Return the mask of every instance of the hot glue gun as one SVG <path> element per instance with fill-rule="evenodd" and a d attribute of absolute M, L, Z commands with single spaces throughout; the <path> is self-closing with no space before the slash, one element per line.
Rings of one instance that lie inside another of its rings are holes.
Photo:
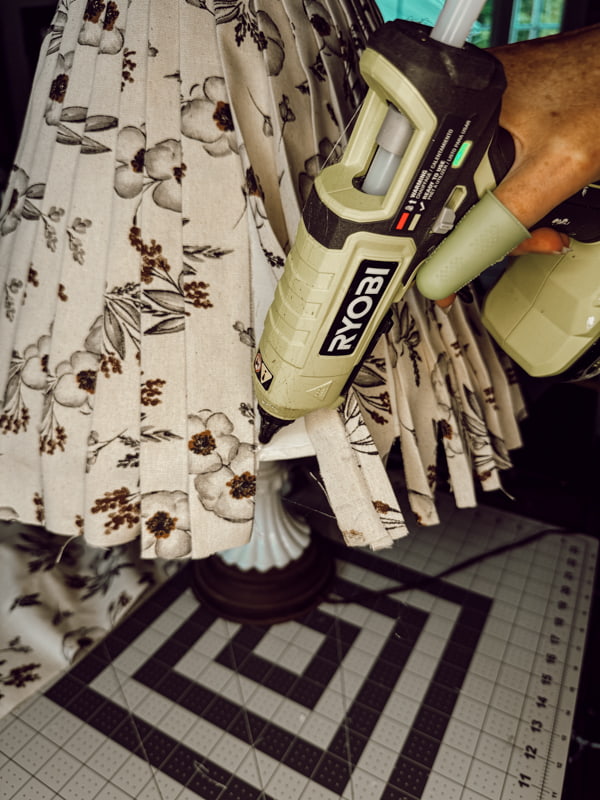
<path fill-rule="evenodd" d="M 511 136 L 497 124 L 505 80 L 501 63 L 491 54 L 464 42 L 482 4 L 462 2 L 446 5 L 434 29 L 415 23 L 397 20 L 383 25 L 373 36 L 359 63 L 368 91 L 342 159 L 324 169 L 316 179 L 265 322 L 254 363 L 255 389 L 261 417 L 260 442 L 267 443 L 278 429 L 315 409 L 338 406 L 374 342 L 390 325 L 390 306 L 401 299 L 415 280 L 424 295 L 444 297 L 473 278 L 484 264 L 495 263 L 528 235 L 527 231 L 490 193 L 511 166 L 515 154 Z M 464 226 L 467 212 L 470 230 L 482 230 L 476 245 L 476 259 L 462 258 L 460 251 L 445 254 L 432 271 L 426 260 L 458 222 Z M 444 15 L 450 5 L 461 8 L 477 6 L 473 17 L 449 24 Z"/>

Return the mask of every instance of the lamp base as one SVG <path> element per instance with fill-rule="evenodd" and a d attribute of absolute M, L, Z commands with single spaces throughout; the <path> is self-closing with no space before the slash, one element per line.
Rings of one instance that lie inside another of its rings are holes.
<path fill-rule="evenodd" d="M 313 535 L 308 545 L 299 557 L 280 567 L 273 567 L 262 572 L 257 569 L 244 569 L 228 564 L 218 555 L 192 562 L 193 579 L 192 588 L 198 600 L 226 619 L 244 624 L 269 625 L 302 617 L 324 600 L 335 574 L 335 562 L 326 541 Z"/>

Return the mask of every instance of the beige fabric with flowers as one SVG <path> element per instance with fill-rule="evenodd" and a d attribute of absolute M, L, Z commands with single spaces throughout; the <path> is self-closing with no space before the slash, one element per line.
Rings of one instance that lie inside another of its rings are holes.
<path fill-rule="evenodd" d="M 82 534 L 93 546 L 116 546 L 139 536 L 144 557 L 197 557 L 245 543 L 251 534 L 258 460 L 251 369 L 254 343 L 312 181 L 326 159 L 340 156 L 345 128 L 364 91 L 358 71 L 358 54 L 379 18 L 371 2 L 296 0 L 60 0 L 52 27 L 44 41 L 25 126 L 0 215 L 0 398 L 0 517 L 40 524 L 61 535 Z M 365 365 L 343 409 L 324 413 L 309 423 L 328 495 L 350 542 L 385 545 L 407 530 L 382 464 L 396 439 L 400 441 L 412 511 L 427 525 L 437 520 L 434 500 L 438 441 L 442 443 L 457 504 L 474 504 L 474 482 L 496 489 L 510 449 L 520 443 L 515 422 L 521 401 L 478 323 L 477 310 L 459 308 L 448 318 L 411 292 L 396 310 L 394 328 Z"/>

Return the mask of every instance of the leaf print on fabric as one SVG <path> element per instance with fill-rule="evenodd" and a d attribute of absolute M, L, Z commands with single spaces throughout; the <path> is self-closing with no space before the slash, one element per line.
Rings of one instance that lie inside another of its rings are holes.
<path fill-rule="evenodd" d="M 29 683 L 35 681 L 40 680 L 40 675 L 34 671 L 41 667 L 41 663 L 27 663 L 10 668 L 9 674 L 0 673 L 0 684 L 8 687 L 23 688 Z M 19 645 L 19 639 L 9 642 L 9 647 L 0 649 L 0 652 L 6 652 L 7 650 L 15 652 L 30 652 L 31 648 Z M 5 696 L 0 692 L 0 698 Z M 0 666 L 6 662 L 2 660 Z"/>
<path fill-rule="evenodd" d="M 125 547 L 114 547 L 106 550 L 96 551 L 89 565 L 90 573 L 80 573 L 74 576 L 78 588 L 83 590 L 81 597 L 82 602 L 99 593 L 105 595 L 123 570 L 135 568 L 135 564 L 127 557 L 128 553 Z"/>
<path fill-rule="evenodd" d="M 353 384 L 353 388 L 362 403 L 364 409 L 377 425 L 386 425 L 392 413 L 390 393 L 385 388 L 387 384 L 385 376 L 385 364 L 382 358 L 369 357 L 362 364 Z M 385 387 L 379 394 L 371 392 L 379 387 Z"/>
<path fill-rule="evenodd" d="M 340 413 L 344 420 L 346 434 L 353 450 L 369 455 L 379 456 L 375 443 L 367 426 L 362 415 L 358 399 L 354 391 L 349 391 L 341 408 Z"/>
<path fill-rule="evenodd" d="M 210 284 L 205 281 L 186 279 L 197 272 L 191 261 L 203 263 L 204 259 L 217 260 L 232 251 L 206 246 L 186 246 L 183 250 L 183 267 L 178 277 L 173 276 L 171 265 L 164 256 L 161 244 L 152 239 L 148 245 L 141 237 L 141 230 L 135 226 L 131 226 L 129 236 L 130 243 L 141 256 L 141 281 L 150 285 L 157 281 L 163 282 L 167 288 L 144 289 L 140 295 L 139 287 L 132 282 L 116 288 L 105 294 L 104 331 L 107 341 L 122 361 L 125 357 L 127 339 L 131 340 L 138 352 L 140 348 L 141 311 L 160 320 L 143 331 L 147 335 L 176 333 L 183 330 L 187 307 L 203 310 L 212 308 L 213 304 L 210 298 Z"/>
<path fill-rule="evenodd" d="M 111 372 L 121 372 L 122 368 L 116 357 L 122 361 L 126 358 L 126 340 L 131 341 L 138 353 L 140 349 L 140 294 L 138 284 L 128 283 L 120 287 L 115 287 L 104 295 L 105 302 L 103 315 L 97 319 L 94 324 L 98 332 L 104 335 L 104 349 L 106 353 L 102 359 L 101 369 L 105 376 L 109 376 Z"/>
<path fill-rule="evenodd" d="M 91 430 L 88 439 L 88 451 L 86 461 L 86 472 L 89 472 L 96 462 L 101 451 L 108 447 L 115 442 L 121 442 L 126 445 L 132 445 L 134 449 L 134 453 L 128 453 L 125 457 L 125 464 L 117 463 L 117 466 L 128 466 L 130 461 L 134 467 L 139 465 L 139 441 L 133 440 L 126 436 L 125 431 L 106 440 L 101 441 L 97 431 Z"/>
<path fill-rule="evenodd" d="M 254 473 L 254 446 L 239 440 L 233 433 L 234 425 L 224 413 L 205 410 L 188 418 L 188 429 L 190 433 L 188 444 L 189 471 L 197 474 L 194 484 L 200 501 L 205 508 L 220 517 L 235 522 L 242 522 L 252 519 L 254 508 L 254 498 L 256 490 L 256 477 Z"/>
<path fill-rule="evenodd" d="M 27 560 L 27 568 L 30 573 L 45 572 L 54 569 L 59 562 L 59 556 L 62 568 L 72 568 L 75 564 L 78 551 L 77 542 L 73 542 L 70 547 L 64 549 L 64 541 L 42 528 L 31 528 L 24 529 L 19 535 L 18 550 L 26 554 Z"/>
<path fill-rule="evenodd" d="M 14 598 L 10 606 L 9 611 L 12 611 L 17 608 L 22 607 L 26 607 L 35 605 L 39 605 L 43 602 L 40 599 L 39 592 L 37 592 L 18 596 Z"/>
<path fill-rule="evenodd" d="M 122 30 L 115 25 L 120 13 L 117 3 L 112 0 L 106 3 L 99 0 L 88 0 L 83 19 L 83 23 L 79 33 L 78 44 L 97 47 L 101 54 L 114 55 L 120 51 L 124 42 L 124 35 Z"/>
<path fill-rule="evenodd" d="M 463 435 L 460 426 L 461 410 L 453 387 L 448 356 L 445 352 L 439 354 L 431 374 L 431 383 L 440 413 L 444 417 L 437 422 L 436 438 L 443 443 L 446 459 L 464 455 Z"/>
<path fill-rule="evenodd" d="M 276 269 L 280 269 L 284 267 L 285 263 L 285 260 L 283 256 L 272 252 L 264 247 L 261 242 L 261 248 L 266 259 L 270 266 Z"/>
<path fill-rule="evenodd" d="M 183 249 L 184 263 L 186 259 L 198 263 L 202 263 L 208 260 L 218 260 L 234 251 L 230 249 L 224 249 L 220 247 L 214 247 L 210 245 L 184 245 Z M 195 270 L 190 264 L 186 264 L 188 270 L 195 274 Z"/>
<path fill-rule="evenodd" d="M 508 469 L 512 464 L 504 441 L 490 431 L 486 424 L 483 412 L 477 397 L 471 389 L 463 385 L 463 390 L 467 399 L 468 405 L 473 413 L 469 414 L 465 409 L 462 413 L 462 422 L 469 439 L 470 445 L 473 451 L 473 462 L 480 479 L 485 480 L 491 468 Z M 491 453 L 488 451 L 491 445 Z"/>
<path fill-rule="evenodd" d="M 79 148 L 81 153 L 87 155 L 92 155 L 110 152 L 110 148 L 98 141 L 74 131 L 61 122 L 58 126 L 56 138 L 57 143 L 67 145 L 75 146 Z"/>
<path fill-rule="evenodd" d="M 176 491 L 159 491 L 146 494 L 142 496 L 142 506 L 143 510 L 141 536 L 142 540 L 142 548 L 146 555 L 170 559 L 188 558 L 191 553 L 191 543 L 188 495 L 182 491 Z"/>
<path fill-rule="evenodd" d="M 235 22 L 235 40 L 238 47 L 248 38 L 255 43 L 259 51 L 264 52 L 268 75 L 271 77 L 279 75 L 282 69 L 285 58 L 284 44 L 279 29 L 269 14 L 262 10 L 255 11 L 253 3 L 246 3 L 241 0 L 215 0 L 214 5 L 217 24 Z"/>
<path fill-rule="evenodd" d="M 238 146 L 230 104 L 224 77 L 216 76 L 210 76 L 204 80 L 203 84 L 194 86 L 191 91 L 189 99 L 181 103 L 181 130 L 184 136 L 202 142 L 204 150 L 211 156 L 219 157 L 238 152 Z"/>
<path fill-rule="evenodd" d="M 420 371 L 419 364 L 422 360 L 417 348 L 418 348 L 421 342 L 421 335 L 416 325 L 415 319 L 410 312 L 407 304 L 403 304 L 400 313 L 397 317 L 397 324 L 393 326 L 391 333 L 393 342 L 401 356 L 407 351 L 412 364 L 414 377 L 416 386 L 420 386 Z"/>
<path fill-rule="evenodd" d="M 6 194 L 8 198 L 8 203 L 5 210 L 0 218 L 0 235 L 4 236 L 14 231 L 22 219 L 37 220 L 41 215 L 39 209 L 32 204 L 31 200 L 43 199 L 44 195 L 45 185 L 40 183 L 29 185 L 29 177 L 24 170 L 15 165 L 12 171 Z"/>
<path fill-rule="evenodd" d="M 7 646 L 0 648 L 0 652 L 11 652 L 28 653 L 32 651 L 33 647 L 21 643 L 21 636 L 17 636 L 10 640 Z"/>
<path fill-rule="evenodd" d="M 184 438 L 170 430 L 159 428 L 149 425 L 142 425 L 138 439 L 124 431 L 106 439 L 101 440 L 97 431 L 91 430 L 88 439 L 88 448 L 86 464 L 86 471 L 89 472 L 96 462 L 101 452 L 112 445 L 119 446 L 126 451 L 116 462 L 117 468 L 130 469 L 137 469 L 139 466 L 140 442 L 154 443 L 158 444 Z"/>
<path fill-rule="evenodd" d="M 46 57 L 58 52 L 63 36 L 68 16 L 69 7 L 77 0 L 59 0 L 50 28 L 48 36 L 48 47 L 46 51 Z"/>
<path fill-rule="evenodd" d="M 333 54 L 340 57 L 345 49 L 331 16 L 323 4 L 315 0 L 305 0 L 305 9 L 311 25 L 316 34 L 320 44 L 320 50 L 324 50 L 329 54 Z"/>

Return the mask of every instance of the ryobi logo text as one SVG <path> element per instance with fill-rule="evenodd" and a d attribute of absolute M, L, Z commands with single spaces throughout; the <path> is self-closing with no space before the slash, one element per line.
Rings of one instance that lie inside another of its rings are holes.
<path fill-rule="evenodd" d="M 332 325 L 320 349 L 320 355 L 328 356 L 349 355 L 353 354 L 378 305 L 398 266 L 398 262 L 369 260 L 365 259 L 360 264 Z"/>

